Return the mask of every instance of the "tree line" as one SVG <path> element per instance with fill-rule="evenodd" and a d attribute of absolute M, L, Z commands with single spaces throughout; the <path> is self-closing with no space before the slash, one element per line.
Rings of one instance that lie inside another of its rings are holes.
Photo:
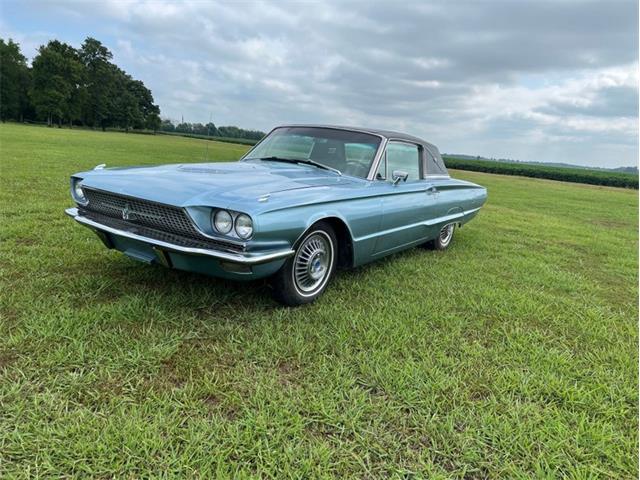
<path fill-rule="evenodd" d="M 204 136 L 224 137 L 231 138 L 238 138 L 250 140 L 259 140 L 265 136 L 264 132 L 256 130 L 248 130 L 233 126 L 221 126 L 217 127 L 214 123 L 210 122 L 206 124 L 196 123 L 190 123 L 182 122 L 175 125 L 168 119 L 163 119 L 159 128 L 160 131 L 193 135 Z"/>
<path fill-rule="evenodd" d="M 49 125 L 82 125 L 105 130 L 109 127 L 157 130 L 160 126 L 160 108 L 155 103 L 151 92 L 142 81 L 133 78 L 112 62 L 112 53 L 98 40 L 88 37 L 78 49 L 57 40 L 52 40 L 39 48 L 37 54 L 29 66 L 18 44 L 11 40 L 0 39 L 0 120 L 35 121 L 45 121 Z"/>
<path fill-rule="evenodd" d="M 77 125 L 99 128 L 143 129 L 193 135 L 259 140 L 264 136 L 264 132 L 244 129 L 234 126 L 215 126 L 211 121 L 207 124 L 182 122 L 174 125 L 171 120 L 160 118 L 160 108 L 154 102 L 152 92 L 140 81 L 133 78 L 112 62 L 113 54 L 99 41 L 89 36 L 78 49 L 57 40 L 52 40 L 41 46 L 30 66 L 16 41 L 0 39 L 0 120 L 31 121 L 42 121 L 50 125 Z"/>

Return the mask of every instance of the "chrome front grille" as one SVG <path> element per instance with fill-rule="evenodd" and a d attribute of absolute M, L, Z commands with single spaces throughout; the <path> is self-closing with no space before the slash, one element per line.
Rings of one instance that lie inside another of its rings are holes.
<path fill-rule="evenodd" d="M 156 240 L 183 247 L 206 249 L 211 249 L 227 251 L 234 253 L 239 253 L 243 251 L 242 246 L 232 244 L 222 241 L 212 239 L 200 240 L 186 237 L 131 223 L 120 219 L 94 212 L 84 210 L 80 210 L 80 215 L 102 225 Z"/>
<path fill-rule="evenodd" d="M 89 188 L 82 189 L 89 204 L 81 207 L 81 212 L 89 213 L 93 212 L 109 218 L 116 219 L 119 225 L 124 225 L 140 227 L 147 227 L 155 232 L 154 236 L 163 233 L 170 235 L 172 239 L 181 238 L 185 241 L 189 239 L 201 244 L 200 248 L 206 248 L 204 244 L 233 251 L 244 251 L 244 246 L 222 240 L 209 238 L 198 231 L 185 211 L 181 208 L 145 200 L 132 198 Z"/>

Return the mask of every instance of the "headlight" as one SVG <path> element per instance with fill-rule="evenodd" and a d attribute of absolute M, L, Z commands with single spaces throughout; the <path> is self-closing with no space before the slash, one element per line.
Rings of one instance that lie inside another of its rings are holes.
<path fill-rule="evenodd" d="M 86 203 L 86 198 L 81 187 L 82 185 L 81 180 L 77 180 L 73 182 L 73 189 L 72 193 L 74 198 L 77 202 L 84 203 Z"/>
<path fill-rule="evenodd" d="M 228 211 L 224 210 L 218 210 L 215 214 L 213 223 L 216 230 L 221 233 L 226 234 L 230 232 L 233 226 L 233 220 L 231 215 Z"/>
<path fill-rule="evenodd" d="M 248 215 L 244 214 L 239 214 L 235 220 L 235 229 L 236 233 L 240 238 L 245 239 L 250 238 L 253 232 L 252 220 Z"/>

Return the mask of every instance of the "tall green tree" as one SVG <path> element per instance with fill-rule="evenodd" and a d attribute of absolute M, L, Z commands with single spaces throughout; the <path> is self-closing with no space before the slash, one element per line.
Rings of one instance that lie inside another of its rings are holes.
<path fill-rule="evenodd" d="M 31 97 L 38 116 L 46 119 L 50 126 L 56 119 L 60 125 L 65 120 L 71 122 L 80 117 L 83 95 L 81 91 L 84 87 L 84 69 L 77 51 L 67 44 L 54 40 L 39 48 L 38 55 L 34 58 L 32 66 L 33 81 L 31 91 Z"/>
<path fill-rule="evenodd" d="M 87 97 L 83 110 L 83 119 L 87 125 L 104 129 L 112 123 L 115 116 L 115 105 L 117 97 L 119 70 L 111 62 L 113 55 L 101 42 L 89 36 L 83 43 L 79 51 L 80 58 L 85 67 L 86 92 Z"/>
<path fill-rule="evenodd" d="M 146 128 L 153 131 L 154 133 L 158 131 L 161 127 L 162 120 L 161 119 L 158 110 L 158 113 L 153 113 L 147 116 L 146 120 L 145 121 L 145 128 Z"/>
<path fill-rule="evenodd" d="M 0 39 L 0 120 L 13 119 L 22 120 L 24 116 L 46 119 L 49 124 L 67 122 L 71 125 L 75 122 L 81 121 L 87 125 L 104 129 L 112 126 L 121 127 L 126 130 L 147 128 L 156 131 L 161 127 L 160 108 L 155 103 L 151 92 L 142 81 L 136 80 L 112 63 L 112 53 L 98 40 L 88 37 L 79 50 L 59 41 L 53 40 L 40 47 L 31 68 L 27 65 L 26 59 L 20 52 L 19 45 L 11 40 Z"/>
<path fill-rule="evenodd" d="M 117 93 L 113 107 L 113 116 L 110 120 L 113 124 L 117 125 L 124 129 L 128 132 L 130 128 L 142 128 L 144 121 L 136 94 L 136 86 L 131 77 L 121 70 L 115 67 L 115 86 Z"/>
<path fill-rule="evenodd" d="M 113 55 L 101 42 L 89 36 L 81 46 L 79 53 L 86 70 L 86 85 L 87 99 L 85 103 L 84 116 L 85 121 L 88 125 L 104 129 L 111 126 L 118 126 L 127 130 L 134 128 L 150 128 L 156 130 L 159 126 L 159 108 L 155 103 L 151 92 L 140 80 L 135 80 L 111 62 Z"/>
<path fill-rule="evenodd" d="M 20 51 L 19 44 L 10 39 L 6 42 L 0 37 L 0 120 L 4 121 L 8 119 L 23 120 L 25 115 L 29 113 L 30 107 L 30 100 L 28 94 L 31 79 L 30 71 L 25 58 Z"/>
<path fill-rule="evenodd" d="M 155 130 L 158 128 L 152 128 L 157 122 L 159 127 L 159 119 L 160 109 L 154 102 L 152 92 L 146 87 L 142 81 L 130 79 L 127 85 L 127 89 L 136 99 L 141 119 L 141 123 L 135 128 L 151 128 Z"/>

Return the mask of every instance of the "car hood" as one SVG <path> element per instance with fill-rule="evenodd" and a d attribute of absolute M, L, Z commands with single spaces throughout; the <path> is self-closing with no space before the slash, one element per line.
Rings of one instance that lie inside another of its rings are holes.
<path fill-rule="evenodd" d="M 98 189 L 144 199 L 183 207 L 201 205 L 229 208 L 240 203 L 254 203 L 266 195 L 285 191 L 351 184 L 359 180 L 349 177 L 342 177 L 333 172 L 312 166 L 279 162 L 262 162 L 247 161 L 239 162 L 164 165 L 147 167 L 113 168 L 89 171 L 78 175 L 86 187 Z"/>

